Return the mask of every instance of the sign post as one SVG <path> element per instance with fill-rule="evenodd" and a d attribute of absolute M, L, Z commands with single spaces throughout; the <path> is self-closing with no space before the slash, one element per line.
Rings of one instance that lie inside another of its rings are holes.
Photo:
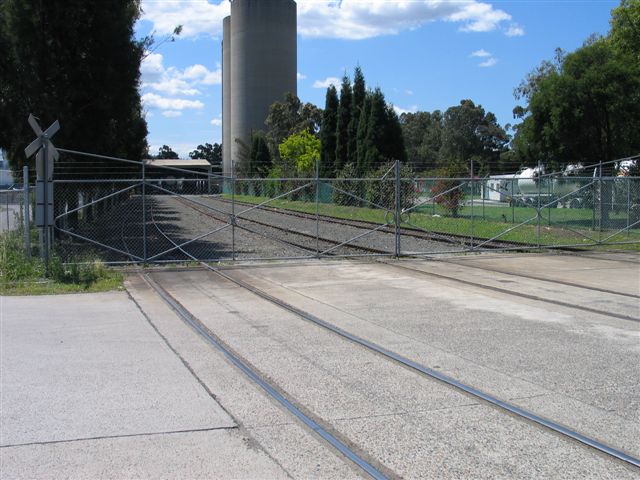
<path fill-rule="evenodd" d="M 60 125 L 57 120 L 43 132 L 36 118 L 31 114 L 28 121 L 37 138 L 25 148 L 25 154 L 28 159 L 36 153 L 36 197 L 35 216 L 36 226 L 40 228 L 46 272 L 47 277 L 49 273 L 49 257 L 52 238 L 53 214 L 53 172 L 54 162 L 59 158 L 59 154 L 50 139 L 59 131 Z"/>

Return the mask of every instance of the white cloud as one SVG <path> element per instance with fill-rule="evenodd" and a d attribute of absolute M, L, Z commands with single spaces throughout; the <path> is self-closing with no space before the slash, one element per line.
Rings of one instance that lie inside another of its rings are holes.
<path fill-rule="evenodd" d="M 412 94 L 413 96 L 414 92 L 412 90 L 409 89 L 405 90 L 405 92 L 406 94 L 411 96 Z"/>
<path fill-rule="evenodd" d="M 433 21 L 448 21 L 461 23 L 460 30 L 467 32 L 484 32 L 496 30 L 503 22 L 512 20 L 511 15 L 486 3 L 475 0 L 297 0 L 298 20 L 298 32 L 304 37 L 322 37 L 326 38 L 363 39 L 384 35 L 394 35 L 406 30 L 413 30 Z M 217 4 L 211 4 L 204 0 L 167 0 L 161 1 L 143 0 L 144 19 L 151 22 L 158 36 L 170 34 L 177 25 L 183 25 L 183 32 L 179 38 L 187 38 L 202 35 L 220 38 L 223 18 L 230 13 L 229 2 L 225 0 L 219 0 Z M 518 35 L 511 27 L 504 34 Z"/>
<path fill-rule="evenodd" d="M 152 93 L 145 93 L 142 97 L 142 101 L 145 107 L 145 108 L 178 111 L 186 109 L 201 109 L 205 106 L 200 100 L 188 100 L 184 99 L 168 98 Z"/>
<path fill-rule="evenodd" d="M 142 61 L 140 69 L 141 75 L 143 82 L 150 82 L 159 81 L 164 73 L 165 70 L 163 64 L 163 57 L 161 54 L 151 53 Z"/>
<path fill-rule="evenodd" d="M 201 94 L 200 90 L 197 89 L 190 86 L 190 84 L 174 76 L 172 78 L 172 69 L 169 69 L 167 78 L 162 79 L 161 81 L 147 84 L 143 84 L 157 91 L 170 95 L 183 95 L 192 96 Z"/>
<path fill-rule="evenodd" d="M 298 81 L 303 80 L 307 78 L 307 76 L 298 72 L 297 75 L 297 79 Z"/>
<path fill-rule="evenodd" d="M 512 16 L 501 10 L 495 10 L 491 4 L 472 1 L 461 4 L 461 10 L 454 13 L 448 17 L 448 21 L 461 22 L 465 22 L 459 29 L 465 32 L 486 32 L 495 30 L 501 22 L 511 20 Z"/>
<path fill-rule="evenodd" d="M 168 110 L 162 112 L 162 115 L 168 118 L 173 118 L 178 117 L 182 115 L 182 111 Z"/>
<path fill-rule="evenodd" d="M 519 25 L 514 23 L 510 25 L 508 29 L 505 31 L 505 35 L 509 37 L 522 36 L 525 34 L 524 28 Z"/>
<path fill-rule="evenodd" d="M 221 36 L 223 18 L 230 14 L 230 4 L 227 0 L 220 1 L 216 4 L 212 4 L 205 0 L 161 0 L 143 0 L 142 5 L 143 13 L 143 19 L 152 22 L 157 37 L 171 34 L 177 25 L 182 25 L 183 29 L 179 38 L 186 38 L 207 35 L 215 37 Z"/>
<path fill-rule="evenodd" d="M 210 71 L 204 66 L 200 64 L 196 64 L 186 68 L 182 75 L 184 79 L 191 80 L 203 85 L 217 85 L 222 83 L 222 74 L 221 65 L 217 63 L 215 71 Z"/>
<path fill-rule="evenodd" d="M 491 55 L 492 54 L 482 49 L 479 50 L 475 51 L 469 56 L 474 57 L 490 57 Z"/>
<path fill-rule="evenodd" d="M 328 77 L 324 80 L 316 80 L 312 86 L 314 88 L 327 88 L 331 85 L 337 86 L 340 85 L 341 81 L 339 78 L 335 77 Z"/>
<path fill-rule="evenodd" d="M 418 106 L 417 105 L 413 105 L 406 109 L 393 105 L 393 108 L 397 115 L 399 116 L 404 113 L 413 113 L 417 112 L 418 108 Z"/>
<path fill-rule="evenodd" d="M 221 126 L 222 124 L 222 116 L 221 114 L 217 117 L 211 120 L 211 125 L 217 126 Z"/>
<path fill-rule="evenodd" d="M 498 60 L 492 57 L 479 64 L 479 67 L 481 67 L 485 68 L 495 66 Z"/>
<path fill-rule="evenodd" d="M 174 96 L 179 95 L 193 96 L 202 94 L 202 92 L 196 87 L 200 85 L 213 85 L 221 83 L 221 68 L 218 64 L 215 71 L 209 71 L 205 66 L 198 64 L 187 67 L 183 72 L 173 67 L 165 68 L 163 64 L 163 57 L 161 54 L 151 53 L 143 61 L 141 67 L 141 79 L 143 88 L 151 89 L 162 93 Z"/>

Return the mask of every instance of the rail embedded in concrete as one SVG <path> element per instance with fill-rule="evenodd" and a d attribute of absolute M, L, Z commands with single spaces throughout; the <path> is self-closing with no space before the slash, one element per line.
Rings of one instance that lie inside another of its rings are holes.
<path fill-rule="evenodd" d="M 245 374 L 248 378 L 262 389 L 272 398 L 285 408 L 299 420 L 371 477 L 380 480 L 389 478 L 347 446 L 347 445 L 310 417 L 305 414 L 281 393 L 235 355 L 208 331 L 206 327 L 171 295 L 147 274 L 142 277 L 174 311 L 197 333 L 211 345 L 221 352 L 230 362 Z"/>
<path fill-rule="evenodd" d="M 622 451 L 609 446 L 597 440 L 580 433 L 551 420 L 535 414 L 508 402 L 502 400 L 486 392 L 468 385 L 448 376 L 424 366 L 405 357 L 383 347 L 344 330 L 312 314 L 287 303 L 241 280 L 235 278 L 218 269 L 205 265 L 210 270 L 231 282 L 276 305 L 300 317 L 396 362 L 466 393 L 489 404 L 561 435 L 635 467 L 640 468 L 640 460 Z"/>

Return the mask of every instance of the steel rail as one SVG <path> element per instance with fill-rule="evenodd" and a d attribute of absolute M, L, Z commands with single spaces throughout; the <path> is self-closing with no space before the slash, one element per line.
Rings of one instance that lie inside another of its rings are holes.
<path fill-rule="evenodd" d="M 640 295 L 632 294 L 603 288 L 587 286 L 571 282 L 541 277 L 523 273 L 515 273 L 500 269 L 488 268 L 485 266 L 467 265 L 462 262 L 458 261 L 440 259 L 436 260 L 442 263 L 446 263 L 463 267 L 464 268 L 469 268 L 512 276 L 526 278 L 544 282 L 564 285 L 572 287 L 612 294 L 640 299 Z"/>
<path fill-rule="evenodd" d="M 395 268 L 406 270 L 425 275 L 452 281 L 466 285 L 493 291 L 509 295 L 561 306 L 569 308 L 576 309 L 605 316 L 612 317 L 628 321 L 640 322 L 640 318 L 622 314 L 606 311 L 584 306 L 580 306 L 573 303 L 560 301 L 560 300 L 547 299 L 536 295 L 528 294 L 507 289 L 483 284 L 470 281 L 450 276 L 408 267 L 405 265 L 385 262 L 385 264 Z"/>
<path fill-rule="evenodd" d="M 344 443 L 297 407 L 289 400 L 227 348 L 217 339 L 213 335 L 200 320 L 195 317 L 168 292 L 150 277 L 148 273 L 141 276 L 171 308 L 195 331 L 210 344 L 220 351 L 225 357 L 271 397 L 279 403 L 309 428 L 365 472 L 371 477 L 378 480 L 385 480 L 389 478 L 352 450 Z M 189 257 L 211 270 L 210 266 L 178 247 Z M 175 244 L 160 228 L 152 218 L 157 230 L 169 241 Z"/>
<path fill-rule="evenodd" d="M 415 225 L 408 221 L 401 222 L 412 227 L 401 226 L 401 235 L 424 240 L 453 244 L 458 244 L 462 240 L 469 239 L 469 236 L 463 235 L 445 233 L 431 232 Z M 349 226 L 356 228 L 368 230 L 372 230 L 374 226 L 379 227 L 381 224 L 364 220 L 350 220 L 329 215 L 319 214 L 320 221 Z M 259 209 L 271 212 L 301 218 L 315 219 L 314 215 L 305 212 L 279 207 L 263 206 Z M 488 246 L 494 249 L 501 249 L 509 247 L 517 249 L 522 249 L 537 248 L 537 245 L 515 242 L 513 241 L 495 240 Z M 378 230 L 382 233 L 391 235 L 395 235 L 394 230 Z M 214 199 L 224 203 L 230 203 L 229 199 L 219 198 Z M 246 204 L 248 203 L 235 200 L 235 204 Z M 448 252 L 425 252 L 429 254 L 446 253 Z M 392 212 L 384 208 L 388 212 Z"/>
<path fill-rule="evenodd" d="M 538 425 L 633 466 L 640 468 L 640 459 L 573 430 L 549 419 L 542 417 L 508 402 L 502 400 L 486 392 L 463 383 L 460 381 L 424 366 L 401 355 L 331 324 L 326 321 L 277 298 L 244 281 L 235 278 L 216 268 L 202 264 L 209 270 L 242 288 L 247 290 L 259 297 L 314 324 L 326 329 L 398 363 L 464 392 L 503 410 L 532 422 Z"/>
<path fill-rule="evenodd" d="M 239 217 L 237 213 L 235 216 L 236 227 L 247 231 L 256 235 L 261 236 L 304 250 L 311 251 L 314 255 L 318 253 L 314 247 L 309 247 L 294 243 L 287 240 L 283 240 L 266 234 L 262 232 L 258 232 L 247 227 L 238 224 L 237 221 L 240 220 L 296 235 L 307 238 L 316 239 L 315 235 L 290 229 L 253 219 L 244 217 Z M 349 244 L 347 243 L 376 231 L 372 230 L 362 235 L 352 238 L 346 242 L 340 242 L 335 240 L 322 237 L 316 238 L 321 241 L 335 246 L 319 253 L 326 254 L 339 247 L 351 248 L 351 249 L 367 251 L 371 253 L 382 255 L 392 255 L 392 253 L 387 251 L 371 247 Z M 201 210 L 188 203 L 182 199 L 178 199 L 179 202 L 206 216 L 208 216 L 218 221 L 222 221 L 213 214 Z"/>
<path fill-rule="evenodd" d="M 200 261 L 185 251 L 184 253 L 197 261 L 207 269 L 232 283 L 277 306 L 306 320 L 398 363 L 455 388 L 498 408 L 534 423 L 549 430 L 562 435 L 590 448 L 619 460 L 640 469 L 640 459 L 580 433 L 551 420 L 535 414 L 474 387 L 465 384 L 458 380 L 431 369 L 383 347 L 340 328 L 310 313 L 296 307 L 248 283 L 233 277 L 220 270 Z M 157 227 L 161 234 L 165 234 Z"/>

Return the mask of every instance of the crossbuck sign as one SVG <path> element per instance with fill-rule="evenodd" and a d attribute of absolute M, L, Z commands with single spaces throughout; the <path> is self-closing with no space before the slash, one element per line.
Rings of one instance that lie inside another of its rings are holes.
<path fill-rule="evenodd" d="M 25 155 L 29 158 L 36 154 L 36 170 L 37 174 L 36 187 L 36 209 L 35 214 L 37 227 L 46 228 L 52 226 L 53 216 L 53 177 L 54 163 L 59 157 L 59 153 L 51 142 L 51 138 L 59 131 L 60 125 L 57 120 L 43 132 L 36 118 L 31 114 L 27 120 L 37 137 L 34 141 L 25 148 Z"/>

